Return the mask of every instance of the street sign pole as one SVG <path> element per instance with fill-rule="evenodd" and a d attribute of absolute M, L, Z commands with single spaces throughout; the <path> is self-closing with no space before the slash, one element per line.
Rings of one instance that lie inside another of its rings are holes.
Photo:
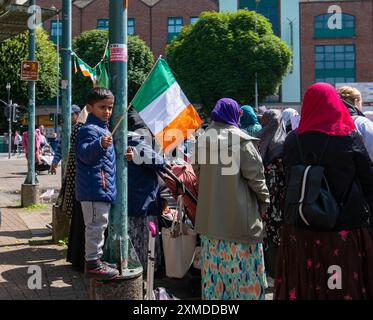
<path fill-rule="evenodd" d="M 35 185 L 36 181 L 35 170 L 35 117 L 35 81 L 28 81 L 28 93 L 29 99 L 28 118 L 28 173 L 24 184 Z M 32 24 L 31 28 L 29 28 L 29 57 L 28 57 L 30 61 L 35 61 L 35 33 L 36 19 L 35 19 Z M 31 7 L 35 6 L 36 0 L 30 0 L 29 5 Z M 33 13 L 35 18 L 36 16 L 36 11 L 35 8 Z"/>
<path fill-rule="evenodd" d="M 35 171 L 35 81 L 31 79 L 28 83 L 29 106 L 28 111 L 28 172 L 24 183 L 21 190 L 21 203 L 22 207 L 26 207 L 33 204 L 39 203 L 39 188 L 38 188 Z M 30 8 L 32 8 L 32 12 L 30 12 L 30 18 L 33 17 L 33 21 L 29 22 L 29 61 L 35 61 L 35 39 L 36 17 L 36 0 L 30 0 L 29 3 Z"/>
<path fill-rule="evenodd" d="M 63 0 L 62 13 L 62 83 L 62 133 L 61 137 L 62 147 L 62 173 L 61 177 L 63 178 L 64 174 L 64 169 L 68 158 L 68 154 L 70 146 L 71 124 L 71 98 L 72 78 L 71 71 L 72 63 L 71 59 L 72 47 L 72 0 Z"/>

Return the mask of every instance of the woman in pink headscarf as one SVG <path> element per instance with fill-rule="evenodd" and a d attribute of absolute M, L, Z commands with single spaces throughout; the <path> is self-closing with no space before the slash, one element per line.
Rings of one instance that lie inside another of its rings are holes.
<path fill-rule="evenodd" d="M 330 230 L 322 230 L 304 226 L 299 222 L 294 225 L 294 217 L 285 215 L 285 223 L 283 227 L 277 267 L 278 271 L 275 284 L 275 299 L 330 300 L 373 299 L 373 232 L 371 227 L 373 203 L 373 173 L 369 156 L 350 116 L 334 87 L 325 83 L 318 83 L 311 86 L 306 92 L 302 108 L 299 128 L 289 134 L 285 141 L 284 150 L 284 160 L 286 172 L 290 172 L 290 167 L 298 165 L 318 165 L 324 168 L 324 174 L 334 198 L 342 207 L 334 228 Z"/>
<path fill-rule="evenodd" d="M 41 130 L 37 129 L 35 131 L 35 165 L 39 164 L 40 162 L 40 131 Z M 25 153 L 27 160 L 28 158 L 28 133 L 26 130 L 23 134 L 22 139 L 22 143 Z"/>

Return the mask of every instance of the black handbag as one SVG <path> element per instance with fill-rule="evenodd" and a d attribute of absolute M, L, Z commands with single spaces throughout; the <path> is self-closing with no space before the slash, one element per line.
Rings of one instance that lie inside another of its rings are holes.
<path fill-rule="evenodd" d="M 290 169 L 285 200 L 285 222 L 301 228 L 323 230 L 333 230 L 336 226 L 338 218 L 341 212 L 341 205 L 338 204 L 331 191 L 324 171 L 324 167 L 320 165 L 330 138 L 329 136 L 327 140 L 317 165 L 306 165 L 298 135 L 296 135 L 297 146 L 301 157 L 302 164 L 293 166 Z"/>

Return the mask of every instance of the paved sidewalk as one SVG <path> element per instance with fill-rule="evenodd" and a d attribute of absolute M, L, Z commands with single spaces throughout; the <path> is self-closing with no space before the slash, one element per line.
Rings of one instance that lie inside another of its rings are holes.
<path fill-rule="evenodd" d="M 52 244 L 50 232 L 45 226 L 40 210 L 32 211 L 27 212 L 25 209 L 17 209 L 1 208 L 0 256 L 0 300 L 43 300 L 76 299 L 88 299 L 88 283 L 80 273 L 73 271 L 69 264 L 65 261 L 66 251 L 66 247 Z M 42 289 L 29 289 L 28 282 L 35 284 L 36 282 L 29 278 L 36 274 L 33 266 L 40 267 L 42 275 L 41 279 Z M 33 215 L 37 218 L 32 223 L 33 228 L 29 228 L 21 216 L 27 217 Z M 49 207 L 43 210 L 51 210 Z"/>

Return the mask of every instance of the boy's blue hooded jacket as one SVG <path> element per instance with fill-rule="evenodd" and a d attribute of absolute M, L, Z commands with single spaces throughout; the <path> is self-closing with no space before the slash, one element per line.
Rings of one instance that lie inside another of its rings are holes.
<path fill-rule="evenodd" d="M 114 202 L 117 196 L 116 185 L 116 165 L 115 152 L 113 144 L 107 149 L 104 149 L 100 143 L 101 136 L 110 135 L 108 128 L 107 123 L 102 121 L 90 113 L 85 124 L 78 133 L 76 145 L 76 200 L 81 201 L 106 202 Z"/>

